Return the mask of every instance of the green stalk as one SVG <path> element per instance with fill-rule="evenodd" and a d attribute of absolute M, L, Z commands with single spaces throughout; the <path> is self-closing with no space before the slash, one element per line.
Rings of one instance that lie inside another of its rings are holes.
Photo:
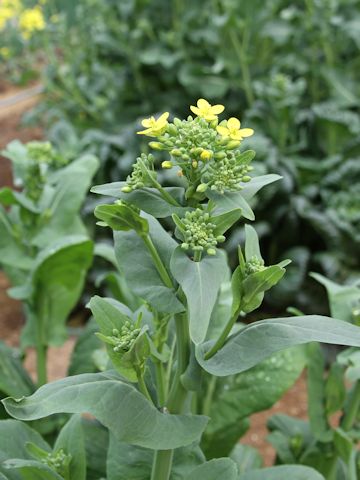
<path fill-rule="evenodd" d="M 199 262 L 200 261 L 202 256 L 202 252 L 199 250 L 195 250 L 194 252 L 194 256 L 193 258 L 195 262 Z"/>
<path fill-rule="evenodd" d="M 209 381 L 207 386 L 207 390 L 205 398 L 203 405 L 202 412 L 203 415 L 209 416 L 213 397 L 213 395 L 215 391 L 217 381 L 217 377 L 216 376 L 212 376 Z"/>
<path fill-rule="evenodd" d="M 161 361 L 159 361 L 155 363 L 155 371 L 157 388 L 158 400 L 160 408 L 165 406 L 167 393 L 166 392 L 166 386 L 165 381 L 164 370 L 163 365 Z"/>
<path fill-rule="evenodd" d="M 216 354 L 219 349 L 223 347 L 230 332 L 237 319 L 239 312 L 237 311 L 230 319 L 228 323 L 226 325 L 219 338 L 218 339 L 208 352 L 207 352 L 204 357 L 206 361 Z"/>
<path fill-rule="evenodd" d="M 174 287 L 171 279 L 159 255 L 157 250 L 152 241 L 150 235 L 140 237 L 142 238 L 152 257 L 157 270 L 165 286 L 171 289 Z"/>
<path fill-rule="evenodd" d="M 147 388 L 146 384 L 144 380 L 143 371 L 139 368 L 141 367 L 135 367 L 137 378 L 139 389 L 144 396 L 152 403 L 153 403 L 152 399 Z"/>
<path fill-rule="evenodd" d="M 156 179 L 151 176 L 149 172 L 144 163 L 140 160 L 139 163 L 140 163 L 143 170 L 146 174 L 148 179 L 159 192 L 165 201 L 166 201 L 170 204 L 177 207 L 181 207 L 181 205 L 168 193 Z"/>
<path fill-rule="evenodd" d="M 253 105 L 254 99 L 254 95 L 252 90 L 251 81 L 251 77 L 249 69 L 245 51 L 247 47 L 248 41 L 248 32 L 245 26 L 243 38 L 243 43 L 242 46 L 234 29 L 230 29 L 229 33 L 231 41 L 233 45 L 235 51 L 238 57 L 241 69 L 243 82 L 243 86 L 245 91 L 246 98 L 249 106 Z"/>
<path fill-rule="evenodd" d="M 36 347 L 37 357 L 36 362 L 37 360 L 37 382 L 39 387 L 47 383 L 47 371 L 46 366 L 47 350 L 47 346 L 46 346 L 41 343 L 39 341 Z"/>
<path fill-rule="evenodd" d="M 187 395 L 187 393 L 181 382 L 181 376 L 185 371 L 188 365 L 190 350 L 190 343 L 187 318 L 186 314 L 177 314 L 175 317 L 175 324 L 177 343 L 177 369 L 167 404 L 167 408 L 169 412 L 174 414 L 182 412 Z M 153 463 L 151 480 L 169 480 L 172 465 L 173 455 L 173 450 L 160 450 L 155 453 Z"/>
<path fill-rule="evenodd" d="M 341 423 L 341 426 L 344 431 L 350 431 L 356 419 L 360 408 L 360 381 L 357 381 L 353 391 L 350 398 L 349 407 Z"/>

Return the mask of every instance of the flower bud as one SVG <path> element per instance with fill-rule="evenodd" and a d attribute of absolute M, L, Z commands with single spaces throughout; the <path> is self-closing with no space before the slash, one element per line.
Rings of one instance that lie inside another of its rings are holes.
<path fill-rule="evenodd" d="M 171 169 L 173 167 L 173 163 L 170 161 L 163 161 L 161 165 L 163 167 L 161 168 L 167 169 Z"/>
<path fill-rule="evenodd" d="M 201 160 L 205 161 L 209 160 L 212 156 L 213 155 L 211 151 L 207 150 L 203 150 L 200 155 Z"/>
<path fill-rule="evenodd" d="M 170 151 L 170 154 L 175 157 L 181 157 L 182 155 L 182 154 L 181 150 L 177 149 L 174 149 Z"/>
<path fill-rule="evenodd" d="M 211 248 L 207 249 L 208 256 L 209 255 L 216 255 L 216 250 L 214 248 Z"/>
<path fill-rule="evenodd" d="M 152 141 L 148 143 L 150 144 L 149 145 L 152 149 L 157 150 L 164 150 L 164 148 L 163 144 L 159 142 Z"/>
<path fill-rule="evenodd" d="M 249 176 L 245 176 L 242 178 L 242 182 L 246 183 L 250 181 L 251 179 L 251 177 Z"/>
<path fill-rule="evenodd" d="M 225 147 L 226 150 L 231 150 L 237 148 L 240 144 L 241 142 L 237 140 L 233 140 L 229 142 L 228 142 L 226 146 Z"/>
<path fill-rule="evenodd" d="M 126 193 L 130 193 L 132 190 L 133 189 L 129 186 L 127 185 L 121 188 L 122 193 L 123 192 Z"/>
<path fill-rule="evenodd" d="M 198 162 L 194 160 L 192 163 L 192 167 L 195 168 L 197 168 L 198 164 Z"/>
<path fill-rule="evenodd" d="M 199 185 L 198 184 L 198 188 L 197 186 L 196 192 L 201 193 L 205 192 L 207 190 L 208 186 L 208 184 L 203 183 Z"/>

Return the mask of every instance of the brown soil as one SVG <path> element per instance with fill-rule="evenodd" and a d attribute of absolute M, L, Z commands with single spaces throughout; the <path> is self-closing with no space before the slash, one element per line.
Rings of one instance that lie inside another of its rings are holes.
<path fill-rule="evenodd" d="M 251 416 L 251 427 L 241 442 L 258 448 L 263 456 L 266 465 L 271 465 L 275 457 L 275 452 L 271 445 L 266 442 L 267 431 L 266 422 L 271 415 L 281 412 L 301 418 L 306 418 L 307 399 L 305 378 L 301 377 L 285 396 L 270 409 Z M 42 133 L 40 128 L 21 128 L 21 120 L 22 114 L 36 104 L 37 97 L 33 97 L 11 106 L 0 109 L 0 150 L 5 147 L 8 142 L 15 139 L 19 139 L 24 142 L 41 138 Z M 5 292 L 9 284 L 4 274 L 0 273 L 0 339 L 12 346 L 18 346 L 20 333 L 24 320 L 22 312 L 21 303 L 8 297 Z M 65 377 L 70 356 L 76 339 L 71 337 L 62 348 L 49 348 L 49 381 Z M 10 164 L 7 160 L 0 156 L 0 187 L 12 184 Z M 30 348 L 26 355 L 25 366 L 35 379 L 35 352 Z M 21 90 L 10 86 L 5 92 L 0 89 L 0 100 L 17 93 Z"/>

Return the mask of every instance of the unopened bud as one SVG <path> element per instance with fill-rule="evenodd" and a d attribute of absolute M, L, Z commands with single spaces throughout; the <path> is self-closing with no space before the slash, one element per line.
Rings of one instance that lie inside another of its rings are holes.
<path fill-rule="evenodd" d="M 178 149 L 174 149 L 170 151 L 170 154 L 174 156 L 175 157 L 180 157 L 182 156 L 182 152 Z"/>
<path fill-rule="evenodd" d="M 173 163 L 170 161 L 163 161 L 161 165 L 163 167 L 161 168 L 167 169 L 171 169 L 173 167 Z"/>
<path fill-rule="evenodd" d="M 212 152 L 208 150 L 203 150 L 200 155 L 201 160 L 205 161 L 209 160 L 212 156 Z"/>
<path fill-rule="evenodd" d="M 192 167 L 195 168 L 197 168 L 198 164 L 198 162 L 194 160 L 192 163 Z"/>
<path fill-rule="evenodd" d="M 209 248 L 207 251 L 208 254 L 211 255 L 216 255 L 216 250 L 213 248 Z"/>
<path fill-rule="evenodd" d="M 251 177 L 249 176 L 245 176 L 242 178 L 242 182 L 246 183 L 250 181 L 251 179 Z"/>
<path fill-rule="evenodd" d="M 233 140 L 229 142 L 228 142 L 225 147 L 227 150 L 231 150 L 237 148 L 240 144 L 241 142 L 237 140 Z"/>
<path fill-rule="evenodd" d="M 219 159 L 219 160 L 224 158 L 226 157 L 226 153 L 224 151 L 220 151 L 220 152 L 215 153 L 214 157 L 216 158 L 214 159 Z"/>
<path fill-rule="evenodd" d="M 157 150 L 163 150 L 164 148 L 163 144 L 159 142 L 151 141 L 153 142 L 149 142 L 149 145 L 152 149 Z"/>
<path fill-rule="evenodd" d="M 121 188 L 122 193 L 123 192 L 126 193 L 130 193 L 132 190 L 133 189 L 129 186 L 127 185 Z"/>
<path fill-rule="evenodd" d="M 208 184 L 203 183 L 197 186 L 199 187 L 196 188 L 196 192 L 201 193 L 205 192 L 207 190 L 208 186 Z"/>

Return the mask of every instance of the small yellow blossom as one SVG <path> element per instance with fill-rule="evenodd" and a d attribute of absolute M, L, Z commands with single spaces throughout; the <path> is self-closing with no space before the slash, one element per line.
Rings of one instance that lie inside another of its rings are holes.
<path fill-rule="evenodd" d="M 1 7 L 0 10 L 0 30 L 2 30 L 6 25 L 7 21 L 13 17 L 14 13 L 12 9 L 7 7 Z"/>
<path fill-rule="evenodd" d="M 31 37 L 34 31 L 39 31 L 44 30 L 46 25 L 44 17 L 40 7 L 35 7 L 31 9 L 25 9 L 20 16 L 19 21 L 19 25 L 23 38 L 28 39 Z"/>
<path fill-rule="evenodd" d="M 216 120 L 217 119 L 217 115 L 223 112 L 225 108 L 224 106 L 219 104 L 215 105 L 212 106 L 207 100 L 201 98 L 197 102 L 197 106 L 190 106 L 190 110 L 194 113 L 199 117 L 201 117 L 208 121 Z"/>
<path fill-rule="evenodd" d="M 203 150 L 200 155 L 201 160 L 205 161 L 209 160 L 212 156 L 212 152 L 208 150 Z"/>
<path fill-rule="evenodd" d="M 165 132 L 168 122 L 167 120 L 169 116 L 169 112 L 165 112 L 157 119 L 153 116 L 149 118 L 145 119 L 141 122 L 142 126 L 146 128 L 145 130 L 137 132 L 138 134 L 142 134 L 154 137 L 158 136 Z"/>
<path fill-rule="evenodd" d="M 220 125 L 216 127 L 219 134 L 224 137 L 228 137 L 232 139 L 232 140 L 236 140 L 240 141 L 244 138 L 249 137 L 253 135 L 254 131 L 253 129 L 247 128 L 241 129 L 241 123 L 236 117 L 232 117 L 227 120 L 226 125 Z"/>

